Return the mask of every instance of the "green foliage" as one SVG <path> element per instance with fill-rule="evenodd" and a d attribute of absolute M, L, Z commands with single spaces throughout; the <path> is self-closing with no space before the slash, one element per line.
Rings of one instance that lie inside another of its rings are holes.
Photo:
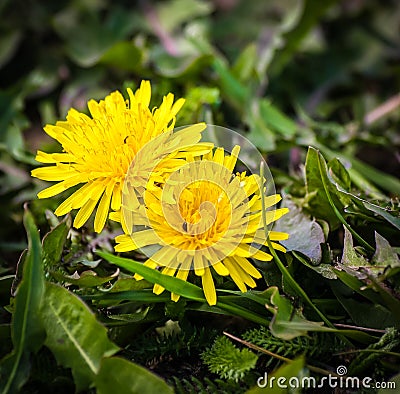
<path fill-rule="evenodd" d="M 1 392 L 5 394 L 15 392 L 19 390 L 29 377 L 30 364 L 29 357 L 31 352 L 36 352 L 41 346 L 44 339 L 43 322 L 37 318 L 43 301 L 44 293 L 44 285 L 42 255 L 42 249 L 40 243 L 39 235 L 32 216 L 30 212 L 26 209 L 24 217 L 24 222 L 28 235 L 29 246 L 27 256 L 19 263 L 24 266 L 19 268 L 24 270 L 22 280 L 17 289 L 17 294 L 15 298 L 13 318 L 11 328 L 11 333 L 14 347 L 13 352 L 1 360 L 0 369 Z"/>
<path fill-rule="evenodd" d="M 174 332 L 170 334 L 160 334 L 152 331 L 145 334 L 140 337 L 125 350 L 125 353 L 128 358 L 142 363 L 148 363 L 152 361 L 166 359 L 170 357 L 184 358 L 196 355 L 207 347 L 213 341 L 217 334 L 217 330 L 207 329 L 203 327 L 199 328 L 187 324 L 178 332 Z"/>
<path fill-rule="evenodd" d="M 201 357 L 204 363 L 208 366 L 210 371 L 217 374 L 222 378 L 236 381 L 237 382 L 243 379 L 246 373 L 255 367 L 258 357 L 251 351 L 247 349 L 238 349 L 226 336 L 219 336 L 214 342 L 211 348 L 202 353 Z"/>
<path fill-rule="evenodd" d="M 151 394 L 155 392 L 162 394 L 172 394 L 173 392 L 171 388 L 161 379 L 157 377 L 146 369 L 130 362 L 122 358 L 116 357 L 109 358 L 104 358 L 101 362 L 100 370 L 95 380 L 96 387 L 99 394 L 106 394 L 115 391 L 119 393 L 126 394 L 144 393 Z"/>
<path fill-rule="evenodd" d="M 190 393 L 194 392 L 202 394 L 214 393 L 225 394 L 233 394 L 242 393 L 244 388 L 243 384 L 239 386 L 235 381 L 231 380 L 226 380 L 205 378 L 202 380 L 192 376 L 190 379 L 178 379 L 174 376 L 174 386 L 176 394 L 183 394 Z"/>
<path fill-rule="evenodd" d="M 399 352 L 400 348 L 400 334 L 399 330 L 392 327 L 389 327 L 384 335 L 379 340 L 379 341 L 369 346 L 362 352 L 357 355 L 351 363 L 349 367 L 349 372 L 353 375 L 358 375 L 367 371 L 369 371 L 377 373 L 380 368 L 380 363 L 383 362 L 382 357 L 387 352 L 395 351 Z"/>
<path fill-rule="evenodd" d="M 265 327 L 260 327 L 243 332 L 242 338 L 250 343 L 258 346 L 278 355 L 291 359 L 295 358 L 298 356 L 303 355 L 308 360 L 317 360 L 322 359 L 326 361 L 329 360 L 332 355 L 332 349 L 339 351 L 345 347 L 344 343 L 339 340 L 338 338 L 328 334 L 322 333 L 314 333 L 309 336 L 300 336 L 290 340 L 285 340 L 273 335 L 270 330 Z M 265 366 L 266 368 L 270 367 L 279 361 L 269 356 Z"/>
<path fill-rule="evenodd" d="M 53 229 L 43 237 L 43 259 L 45 266 L 48 270 L 55 269 L 60 262 L 64 249 L 67 239 L 68 233 L 70 229 L 71 225 L 71 220 L 68 215 L 65 220 L 60 223 Z"/>

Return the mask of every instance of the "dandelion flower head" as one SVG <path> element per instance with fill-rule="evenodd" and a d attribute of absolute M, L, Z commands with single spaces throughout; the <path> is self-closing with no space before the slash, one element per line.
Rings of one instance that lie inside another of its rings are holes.
<path fill-rule="evenodd" d="M 174 129 L 177 114 L 184 103 L 184 99 L 179 99 L 174 102 L 174 96 L 170 93 L 164 97 L 160 106 L 150 111 L 151 86 L 149 81 L 143 81 L 135 93 L 130 88 L 126 89 L 130 100 L 126 100 L 120 92 L 115 91 L 99 102 L 92 100 L 88 101 L 89 116 L 74 109 L 69 110 L 65 121 L 59 121 L 54 125 L 45 125 L 45 132 L 60 143 L 63 149 L 62 153 L 46 153 L 38 150 L 36 160 L 46 165 L 32 171 L 32 176 L 48 181 L 58 182 L 38 193 L 38 198 L 46 198 L 54 196 L 78 185 L 78 189 L 56 208 L 55 214 L 60 216 L 78 208 L 74 221 L 74 227 L 79 228 L 86 222 L 97 207 L 94 223 L 95 232 L 99 232 L 103 229 L 110 209 L 117 211 L 121 208 L 122 190 L 126 174 L 139 151 L 141 152 L 141 162 L 137 166 L 144 164 L 152 170 L 154 177 L 162 177 L 165 172 L 172 171 L 175 166 L 181 166 L 186 154 L 191 151 L 191 155 L 202 154 L 208 151 L 206 144 L 198 144 L 204 124 L 194 125 L 187 129 L 174 144 L 175 150 L 163 150 L 165 144 L 151 145 L 151 141 L 162 135 L 166 139 L 173 140 L 175 136 Z M 148 144 L 150 149 L 143 149 Z"/>
<path fill-rule="evenodd" d="M 116 252 L 142 251 L 149 247 L 152 251 L 144 265 L 155 269 L 160 267 L 163 274 L 173 276 L 188 281 L 190 271 L 200 278 L 207 303 L 215 306 L 217 299 L 213 275 L 229 276 L 242 292 L 256 286 L 255 279 L 261 278 L 261 273 L 252 263 L 251 259 L 267 262 L 273 258 L 270 254 L 262 250 L 267 241 L 262 218 L 262 206 L 261 193 L 264 188 L 259 175 L 233 172 L 239 153 L 239 146 L 235 146 L 231 155 L 226 155 L 222 148 L 211 151 L 199 158 L 194 158 L 171 174 L 162 186 L 145 190 L 143 211 L 136 215 L 136 224 L 143 225 L 141 232 L 124 227 L 125 234 L 116 237 L 117 244 L 115 248 Z M 288 212 L 287 208 L 266 210 L 267 225 L 272 223 Z M 279 241 L 289 238 L 287 233 L 269 231 L 268 236 L 271 241 Z M 276 194 L 265 198 L 265 207 L 270 208 L 279 202 L 281 197 Z M 115 220 L 123 221 L 126 213 L 123 208 L 120 213 L 113 216 Z M 159 294 L 165 290 L 161 285 L 155 284 L 153 288 L 154 293 Z M 286 251 L 279 243 L 271 242 L 274 248 L 281 251 Z M 172 293 L 171 298 L 175 301 L 179 299 L 179 295 Z M 136 274 L 137 280 L 142 278 Z"/>

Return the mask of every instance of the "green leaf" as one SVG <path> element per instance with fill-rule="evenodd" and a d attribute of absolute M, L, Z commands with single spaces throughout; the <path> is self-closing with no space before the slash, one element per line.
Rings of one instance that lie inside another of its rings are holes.
<path fill-rule="evenodd" d="M 257 48 L 255 44 L 251 43 L 243 50 L 237 59 L 231 70 L 234 76 L 240 80 L 241 82 L 245 82 L 249 80 L 256 67 L 257 59 L 258 55 L 257 52 Z"/>
<path fill-rule="evenodd" d="M 99 256 L 116 265 L 129 271 L 130 272 L 139 274 L 145 279 L 150 282 L 159 284 L 172 293 L 178 294 L 189 299 L 197 301 L 205 301 L 205 298 L 202 289 L 190 283 L 174 277 L 161 274 L 161 273 L 156 270 L 149 268 L 138 262 L 126 258 L 118 257 L 108 253 L 102 252 L 96 252 Z"/>
<path fill-rule="evenodd" d="M 93 300 L 116 301 L 134 301 L 144 303 L 159 303 L 166 302 L 170 300 L 170 296 L 166 294 L 155 295 L 152 291 L 153 290 L 145 289 L 143 290 L 122 291 L 114 292 L 108 292 L 97 294 L 82 296 L 83 299 Z"/>
<path fill-rule="evenodd" d="M 333 180 L 344 189 L 346 190 L 350 190 L 351 186 L 351 178 L 348 172 L 342 163 L 338 158 L 334 158 L 328 162 L 328 166 Z"/>
<path fill-rule="evenodd" d="M 358 278 L 357 271 L 352 272 L 340 271 L 334 268 L 334 271 L 338 278 L 347 286 L 372 302 L 379 304 L 391 311 L 393 318 L 397 322 L 397 326 L 400 322 L 400 302 L 384 287 L 378 282 L 374 276 L 369 274 L 367 270 L 362 273 L 362 278 L 365 279 L 365 282 Z M 334 285 L 334 283 L 330 285 Z"/>
<path fill-rule="evenodd" d="M 111 7 L 104 22 L 100 19 L 99 14 L 87 11 L 82 11 L 74 8 L 66 9 L 55 17 L 54 26 L 57 32 L 66 41 L 66 51 L 70 58 L 80 66 L 85 67 L 90 67 L 98 63 L 104 54 L 115 44 L 126 37 L 134 29 L 134 20 L 131 15 L 121 8 L 115 7 Z"/>
<path fill-rule="evenodd" d="M 102 252 L 97 252 L 98 255 L 112 263 L 133 273 L 136 273 L 140 275 L 149 282 L 159 284 L 172 293 L 178 294 L 191 300 L 206 303 L 205 297 L 201 288 L 190 283 L 182 280 L 175 277 L 162 274 L 156 270 L 145 266 L 141 263 L 129 259 L 118 257 L 108 253 Z M 267 320 L 253 312 L 234 304 L 218 301 L 216 306 L 208 308 L 205 304 L 204 309 L 214 311 L 215 308 L 220 308 L 228 312 L 234 316 L 240 316 L 252 321 L 262 324 L 267 323 Z M 142 292 L 123 292 L 131 295 L 133 297 L 143 297 L 144 293 Z M 107 298 L 116 296 L 119 297 L 118 293 L 114 293 L 107 296 Z M 145 295 L 152 301 L 152 296 L 149 294 Z"/>
<path fill-rule="evenodd" d="M 86 270 L 79 275 L 76 271 L 73 275 L 64 275 L 59 272 L 52 272 L 52 276 L 60 282 L 65 282 L 82 287 L 94 287 L 99 286 L 116 278 L 119 273 L 119 269 L 117 269 L 116 272 L 111 275 L 105 277 L 101 277 L 95 272 L 91 270 Z"/>
<path fill-rule="evenodd" d="M 400 373 L 392 377 L 387 383 L 385 388 L 381 388 L 378 390 L 378 394 L 398 394 L 398 389 L 400 386 Z M 389 385 L 390 383 L 390 387 Z"/>
<path fill-rule="evenodd" d="M 306 177 L 306 183 L 308 204 L 313 215 L 326 221 L 330 224 L 331 229 L 337 228 L 340 222 L 330 204 L 325 191 L 319 168 L 319 153 L 314 147 L 309 147 L 307 154 L 305 167 Z M 335 194 L 336 189 L 329 183 L 329 190 L 333 195 L 335 206 L 341 206 L 340 202 L 337 198 Z M 326 163 L 323 161 L 324 166 L 326 171 Z"/>
<path fill-rule="evenodd" d="M 116 315 L 110 314 L 108 317 L 108 319 L 126 323 L 134 323 L 142 321 L 146 318 L 150 310 L 150 306 L 142 310 L 138 310 L 138 311 L 134 313 L 120 314 L 114 314 Z"/>
<path fill-rule="evenodd" d="M 310 263 L 309 262 L 306 258 L 298 253 L 294 252 L 293 253 L 294 257 L 299 260 L 302 264 L 313 270 L 325 278 L 330 279 L 337 279 L 337 277 L 333 270 L 333 266 L 330 264 L 323 263 L 315 266 Z"/>
<path fill-rule="evenodd" d="M 400 230 L 400 218 L 392 215 L 388 212 L 382 208 L 376 205 L 363 200 L 363 204 L 368 210 L 372 211 L 377 214 L 384 218 L 386 220 L 399 230 Z"/>
<path fill-rule="evenodd" d="M 361 255 L 357 253 L 355 249 L 354 250 L 353 239 L 351 233 L 344 226 L 344 233 L 345 231 L 344 240 L 344 245 L 343 252 L 341 260 L 341 264 L 346 267 L 351 267 L 355 269 L 369 265 L 368 261 Z"/>
<path fill-rule="evenodd" d="M 46 282 L 46 301 L 41 310 L 41 316 L 47 335 L 45 344 L 53 353 L 58 363 L 72 370 L 72 374 L 78 391 L 89 387 L 100 369 L 100 365 L 103 357 L 111 356 L 120 349 L 107 338 L 107 329 L 97 321 L 92 311 L 76 296 L 63 287 Z"/>
<path fill-rule="evenodd" d="M 247 136 L 258 148 L 264 151 L 269 152 L 276 150 L 276 135 L 271 129 L 267 127 L 255 105 L 255 109 L 249 112 L 246 117 L 246 121 L 249 125 L 250 130 Z"/>
<path fill-rule="evenodd" d="M 281 339 L 289 340 L 302 335 L 307 335 L 307 331 L 312 330 L 318 330 L 323 326 L 323 322 L 314 322 L 306 320 L 302 314 L 294 308 L 288 299 L 280 295 L 277 287 L 271 287 L 267 290 L 270 296 L 270 303 L 266 305 L 267 309 L 275 315 L 271 322 L 270 327 L 272 334 Z"/>
<path fill-rule="evenodd" d="M 46 267 L 51 267 L 55 265 L 59 264 L 64 248 L 65 243 L 71 226 L 71 219 L 68 215 L 63 221 L 59 223 L 56 227 L 46 234 L 43 238 L 42 244 L 43 248 L 43 257 L 44 263 Z"/>
<path fill-rule="evenodd" d="M 0 90 L 0 115 L 1 113 L 0 122 L 0 141 L 4 141 L 9 138 L 8 132 L 11 121 L 17 117 L 18 111 L 22 105 L 21 102 L 22 101 L 16 91 L 10 91 Z"/>
<path fill-rule="evenodd" d="M 173 78 L 189 78 L 193 74 L 199 73 L 211 64 L 213 57 L 208 54 L 189 53 L 178 57 L 170 55 L 164 52 L 160 52 L 154 51 L 152 61 L 154 62 L 156 71 L 164 77 Z"/>
<path fill-rule="evenodd" d="M 311 218 L 302 212 L 303 211 L 288 197 L 283 200 L 281 207 L 286 207 L 290 210 L 285 216 L 285 220 L 277 221 L 274 227 L 274 231 L 286 232 L 291 235 L 288 239 L 280 242 L 289 251 L 297 251 L 302 253 L 309 258 L 314 265 L 320 263 L 322 256 L 321 244 L 325 242 L 325 239 L 323 231 L 321 227 L 315 220 L 311 220 Z"/>
<path fill-rule="evenodd" d="M 140 49 L 135 46 L 132 42 L 124 41 L 115 43 L 111 48 L 106 51 L 100 59 L 99 62 L 105 65 L 115 67 L 123 70 L 130 71 L 136 71 L 140 68 L 140 64 L 142 59 L 142 53 Z"/>
<path fill-rule="evenodd" d="M 221 92 L 228 101 L 239 110 L 241 111 L 245 108 L 247 108 L 248 102 L 250 95 L 250 91 L 249 87 L 241 83 L 230 70 L 227 64 L 220 58 L 215 58 L 212 64 L 212 67 L 219 77 L 219 81 Z"/>
<path fill-rule="evenodd" d="M 4 31 L 3 29 L 2 35 L 0 39 L 0 68 L 2 68 L 10 59 L 16 51 L 23 36 L 22 30 L 16 30 Z"/>
<path fill-rule="evenodd" d="M 39 234 L 34 221 L 33 217 L 27 209 L 24 215 L 24 223 L 28 237 L 28 252 L 24 260 L 23 275 L 23 279 L 18 287 L 15 302 L 15 310 L 12 319 L 12 324 L 11 331 L 14 348 L 13 352 L 7 356 L 1 361 L 0 368 L 0 391 L 4 394 L 11 392 L 17 392 L 22 386 L 28 378 L 30 369 L 29 356 L 30 352 L 36 352 L 41 346 L 44 340 L 44 332 L 42 323 L 38 316 L 44 293 L 44 280 L 43 271 L 42 252 Z"/>
<path fill-rule="evenodd" d="M 298 128 L 295 122 L 288 117 L 269 101 L 265 99 L 260 100 L 260 114 L 267 127 L 280 134 L 285 138 L 289 139 L 295 135 Z"/>
<path fill-rule="evenodd" d="M 327 166 L 325 160 L 319 152 L 317 152 L 317 160 L 319 173 L 323 188 L 325 194 L 330 206 L 337 218 L 365 249 L 370 251 L 374 251 L 374 248 L 359 235 L 346 221 L 343 216 L 338 207 L 339 205 L 343 209 L 342 204 L 338 202 L 337 193 L 337 189 L 333 185 L 334 182 L 331 181 L 328 172 Z"/>
<path fill-rule="evenodd" d="M 220 101 L 220 92 L 218 88 L 202 86 L 197 86 L 190 89 L 187 93 L 185 99 L 186 99 L 185 104 L 179 113 L 179 124 L 181 125 L 190 124 L 198 121 L 203 120 L 202 115 L 205 107 L 210 109 L 217 106 Z"/>
<path fill-rule="evenodd" d="M 197 17 L 207 15 L 211 13 L 213 8 L 211 3 L 199 0 L 170 0 L 172 1 L 157 3 L 157 11 L 159 19 L 163 27 L 170 33 L 183 23 L 191 21 Z"/>
<path fill-rule="evenodd" d="M 364 176 L 367 179 L 390 193 L 395 193 L 400 196 L 400 183 L 399 179 L 391 175 L 377 169 L 355 158 L 351 158 L 351 162 L 354 169 Z"/>
<path fill-rule="evenodd" d="M 340 281 L 344 283 L 348 287 L 362 296 L 369 300 L 373 303 L 378 303 L 385 306 L 382 299 L 381 299 L 380 295 L 371 289 L 365 287 L 365 283 L 353 275 L 347 272 L 338 269 L 334 269 L 334 272 Z M 331 285 L 335 285 L 332 282 Z"/>
<path fill-rule="evenodd" d="M 393 318 L 393 314 L 386 308 L 379 304 L 368 302 L 364 300 L 357 300 L 353 295 L 352 289 L 339 282 L 332 285 L 332 288 L 336 297 L 350 316 L 354 324 L 358 326 L 381 329 L 395 325 L 397 321 Z"/>
<path fill-rule="evenodd" d="M 343 181 L 341 182 L 337 179 L 337 175 L 331 173 L 333 179 L 330 179 L 331 183 L 335 186 L 340 195 L 341 200 L 343 200 L 343 195 L 346 195 L 348 198 L 348 202 L 352 201 L 353 203 L 358 205 L 380 216 L 395 227 L 400 230 L 400 218 L 392 215 L 389 211 L 360 197 L 348 191 L 350 185 L 343 185 Z M 385 197 L 380 198 L 384 201 L 386 201 Z M 328 163 L 333 163 L 335 158 Z"/>
<path fill-rule="evenodd" d="M 390 245 L 386 239 L 376 232 L 375 231 L 376 250 L 374 255 L 372 259 L 376 264 L 382 265 L 386 268 L 387 266 L 396 267 L 400 266 L 400 262 L 399 258 L 397 254 Z"/>
<path fill-rule="evenodd" d="M 118 357 L 111 357 L 102 359 L 99 372 L 95 380 L 95 384 L 98 394 L 107 394 L 115 392 L 119 394 L 135 394 L 139 393 L 144 394 L 151 394 L 155 393 L 160 394 L 172 394 L 173 390 L 160 378 L 146 369 L 138 365 Z"/>
<path fill-rule="evenodd" d="M 270 375 L 266 372 L 261 376 L 257 380 L 257 386 L 250 389 L 245 394 L 259 394 L 263 393 L 284 394 L 288 393 L 288 383 L 289 379 L 293 377 L 297 377 L 300 381 L 304 374 L 305 361 L 303 356 L 302 356 L 295 359 L 291 362 L 284 365 L 279 368 Z M 280 384 L 277 383 L 279 378 L 283 378 L 286 383 Z M 281 387 L 282 385 L 286 385 L 286 387 Z M 271 379 L 272 376 L 276 379 Z"/>

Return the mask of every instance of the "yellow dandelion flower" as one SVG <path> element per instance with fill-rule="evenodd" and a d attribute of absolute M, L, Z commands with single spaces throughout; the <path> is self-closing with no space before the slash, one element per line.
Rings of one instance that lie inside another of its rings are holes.
<path fill-rule="evenodd" d="M 51 197 L 77 185 L 84 184 L 69 197 L 56 209 L 55 214 L 61 216 L 75 209 L 79 209 L 74 221 L 74 227 L 79 228 L 87 221 L 97 206 L 93 229 L 99 233 L 104 227 L 110 208 L 117 211 L 121 208 L 122 190 L 126 174 L 138 152 L 141 152 L 141 160 L 136 164 L 141 168 L 142 174 L 151 170 L 153 174 L 161 176 L 165 172 L 172 171 L 177 165 L 181 166 L 185 154 L 189 152 L 194 156 L 203 154 L 210 149 L 206 144 L 198 144 L 206 124 L 198 124 L 187 128 L 178 133 L 173 132 L 177 113 L 185 102 L 182 98 L 174 102 L 174 96 L 170 93 L 164 97 L 161 105 L 151 111 L 149 107 L 151 96 L 151 86 L 149 81 L 143 81 L 135 93 L 130 89 L 126 89 L 130 99 L 126 101 L 120 92 L 115 91 L 99 102 L 90 99 L 88 106 L 91 116 L 81 113 L 74 109 L 69 110 L 66 121 L 59 121 L 54 125 L 48 125 L 44 128 L 45 132 L 61 144 L 64 152 L 49 154 L 38 150 L 36 161 L 49 165 L 32 170 L 32 176 L 48 181 L 59 182 L 39 192 L 38 197 L 43 198 Z M 164 137 L 157 145 L 148 144 L 160 135 Z M 163 158 L 163 164 L 157 166 Z M 144 149 L 148 145 L 150 149 Z"/>
<path fill-rule="evenodd" d="M 211 151 L 198 160 L 194 159 L 171 174 L 162 187 L 145 190 L 143 212 L 136 212 L 136 224 L 145 225 L 141 231 L 130 231 L 117 237 L 115 250 L 120 253 L 135 250 L 143 250 L 150 247 L 154 250 L 144 265 L 153 268 L 162 267 L 161 272 L 166 275 L 175 276 L 186 281 L 191 270 L 201 278 L 205 296 L 209 305 L 215 305 L 217 300 L 212 271 L 217 275 L 230 276 L 240 290 L 244 292 L 256 286 L 255 279 L 261 278 L 261 274 L 250 261 L 251 258 L 263 261 L 270 261 L 273 257 L 260 248 L 267 243 L 262 218 L 261 190 L 263 186 L 259 175 L 232 174 L 240 151 L 237 145 L 230 156 L 225 154 L 222 148 Z M 266 211 L 267 224 L 274 222 L 288 212 L 287 208 Z M 270 241 L 280 241 L 288 238 L 288 234 L 269 230 Z M 280 195 L 272 195 L 265 198 L 266 207 L 270 208 L 281 200 Z M 122 222 L 127 213 L 123 208 L 119 214 L 114 215 L 114 219 Z M 165 289 L 156 283 L 153 289 L 154 293 L 159 294 Z M 286 251 L 279 243 L 272 242 L 273 247 L 281 251 Z M 171 298 L 177 302 L 179 296 L 172 293 Z M 142 278 L 136 274 L 137 280 Z"/>

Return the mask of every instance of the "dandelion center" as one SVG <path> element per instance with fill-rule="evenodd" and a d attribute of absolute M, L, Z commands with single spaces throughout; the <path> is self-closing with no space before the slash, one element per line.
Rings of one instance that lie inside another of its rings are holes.
<path fill-rule="evenodd" d="M 229 197 L 223 187 L 215 182 L 206 180 L 193 181 L 183 188 L 179 195 L 178 204 L 163 204 L 164 217 L 174 230 L 176 237 L 182 238 L 178 248 L 189 250 L 198 250 L 212 246 L 214 244 L 224 237 L 230 225 L 232 210 Z M 165 232 L 160 228 L 155 227 L 162 239 Z"/>

